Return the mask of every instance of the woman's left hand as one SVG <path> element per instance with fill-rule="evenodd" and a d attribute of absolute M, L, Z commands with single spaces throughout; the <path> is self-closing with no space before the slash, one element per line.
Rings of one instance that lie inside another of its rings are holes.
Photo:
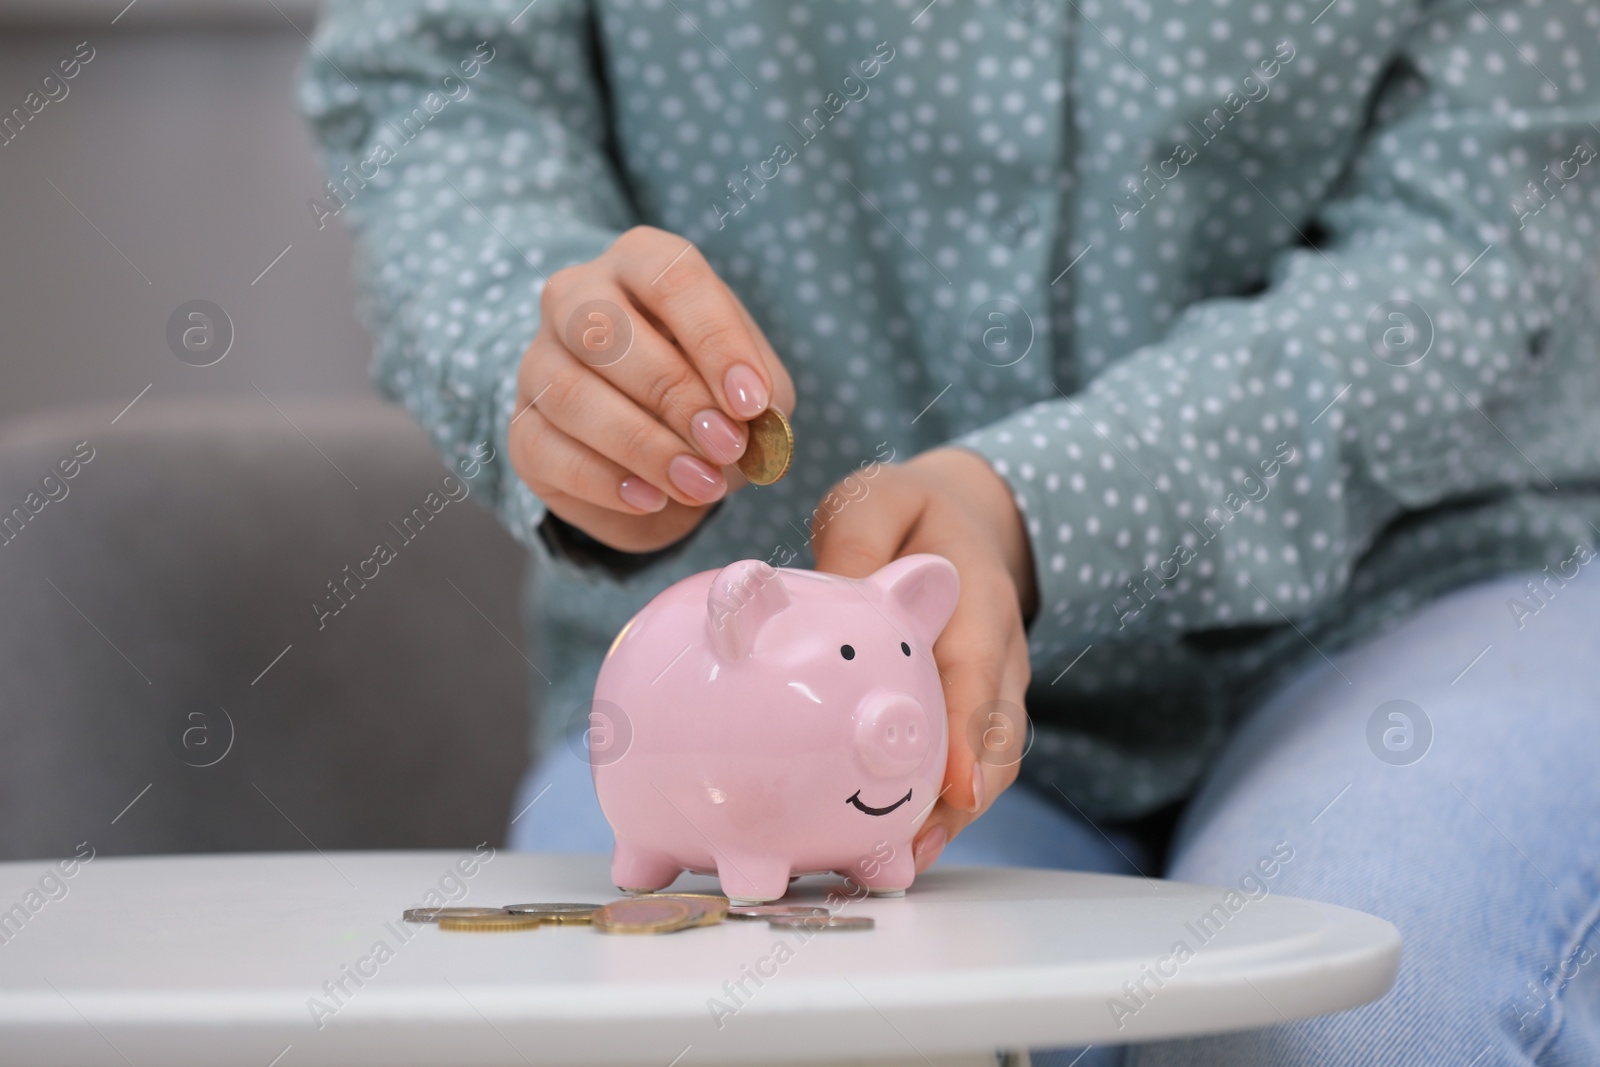
<path fill-rule="evenodd" d="M 934 862 L 945 845 L 1016 779 L 1025 730 L 1023 703 L 1031 672 L 1024 623 L 1036 608 L 1037 592 L 1025 525 L 1006 483 L 980 455 L 960 448 L 941 448 L 921 454 L 902 464 L 883 464 L 862 496 L 854 483 L 843 507 L 831 515 L 819 509 L 813 521 L 813 546 L 818 569 L 858 579 L 907 554 L 938 553 L 956 566 L 961 582 L 957 607 L 934 647 L 934 659 L 942 678 L 949 726 L 949 753 L 941 795 L 920 832 L 913 851 L 919 873 Z M 982 713 L 989 721 L 978 727 L 971 720 Z"/>

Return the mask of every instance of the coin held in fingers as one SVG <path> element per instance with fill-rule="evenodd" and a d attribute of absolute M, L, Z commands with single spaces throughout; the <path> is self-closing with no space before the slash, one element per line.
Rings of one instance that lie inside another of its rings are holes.
<path fill-rule="evenodd" d="M 794 450 L 794 438 L 792 429 L 786 417 L 775 407 L 769 407 L 747 423 L 748 441 L 745 451 L 735 466 L 754 485 L 770 485 L 783 477 L 790 467 Z"/>

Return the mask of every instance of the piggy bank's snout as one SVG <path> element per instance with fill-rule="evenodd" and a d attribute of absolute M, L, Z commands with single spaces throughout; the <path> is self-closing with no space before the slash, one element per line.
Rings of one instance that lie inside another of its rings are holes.
<path fill-rule="evenodd" d="M 879 777 L 894 777 L 908 774 L 918 768 L 933 745 L 932 725 L 922 705 L 905 693 L 888 693 L 867 698 L 858 709 L 855 739 L 856 752 L 868 770 Z"/>

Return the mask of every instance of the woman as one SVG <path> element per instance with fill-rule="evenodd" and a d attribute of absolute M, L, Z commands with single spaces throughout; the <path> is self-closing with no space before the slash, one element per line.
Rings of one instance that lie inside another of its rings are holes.
<path fill-rule="evenodd" d="M 1599 901 L 1593 635 L 1600 599 L 1587 568 L 1600 520 L 1595 216 L 1600 212 L 1600 9 L 1574 1 L 1261 4 L 934 1 L 872 5 L 388 0 L 330 6 L 302 90 L 331 171 L 312 215 L 345 218 L 359 235 L 379 384 L 408 407 L 540 561 L 534 616 L 542 759 L 523 791 L 514 845 L 602 849 L 608 842 L 580 761 L 561 740 L 583 718 L 599 660 L 617 629 L 653 594 L 684 575 L 748 557 L 860 576 L 907 552 L 940 552 L 960 569 L 962 599 L 934 654 L 946 679 L 952 743 L 945 792 L 914 847 L 918 859 L 1070 866 L 1233 884 L 1264 855 L 1290 853 L 1269 889 L 1376 911 L 1400 925 L 1407 949 L 1396 991 L 1363 1010 L 1268 1031 L 1128 1049 L 1126 1063 L 1600 1062 L 1600 968 L 1583 969 Z M 731 465 L 766 406 L 793 416 L 795 469 L 772 488 L 745 489 Z M 972 723 L 1025 706 L 1038 734 L 1024 760 L 981 758 Z M 1167 855 L 1140 855 L 1150 817 L 1183 806 L 1183 823 Z"/>

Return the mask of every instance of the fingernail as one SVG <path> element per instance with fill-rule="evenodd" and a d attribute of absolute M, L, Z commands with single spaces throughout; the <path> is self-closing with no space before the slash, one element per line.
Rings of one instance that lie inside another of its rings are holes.
<path fill-rule="evenodd" d="M 752 368 L 742 364 L 735 364 L 726 373 L 724 380 L 724 389 L 733 411 L 742 418 L 752 418 L 760 413 L 768 406 L 769 398 L 764 384 Z"/>
<path fill-rule="evenodd" d="M 937 860 L 947 842 L 947 833 L 943 825 L 936 825 L 914 846 L 914 859 L 916 872 L 920 874 Z"/>
<path fill-rule="evenodd" d="M 696 414 L 691 421 L 692 436 L 708 457 L 723 465 L 731 464 L 738 460 L 745 450 L 745 443 L 734 423 L 717 410 L 707 409 Z"/>
<path fill-rule="evenodd" d="M 720 498 L 726 492 L 726 484 L 720 472 L 694 457 L 687 455 L 678 455 L 669 463 L 668 474 L 673 484 L 685 494 L 702 503 L 710 503 Z"/>
<path fill-rule="evenodd" d="M 643 479 L 634 476 L 630 476 L 623 479 L 619 486 L 619 496 L 628 504 L 643 511 L 650 512 L 658 511 L 666 505 L 668 498 L 661 490 Z"/>
<path fill-rule="evenodd" d="M 983 766 L 980 760 L 974 763 L 972 782 L 972 789 L 974 800 L 973 806 L 971 810 L 975 813 L 982 810 L 985 791 L 984 787 Z"/>

